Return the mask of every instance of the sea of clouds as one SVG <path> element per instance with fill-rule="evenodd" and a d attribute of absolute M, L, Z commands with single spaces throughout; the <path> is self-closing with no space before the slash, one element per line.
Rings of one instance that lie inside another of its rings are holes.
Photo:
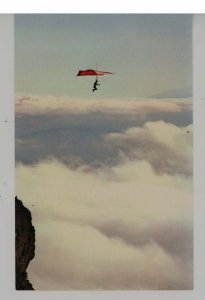
<path fill-rule="evenodd" d="M 74 289 L 79 290 L 154 290 L 193 289 L 193 242 L 192 163 L 192 101 L 188 99 L 109 99 L 90 100 L 86 99 L 56 98 L 48 96 L 26 96 L 18 95 L 16 101 L 16 194 L 31 211 L 36 232 L 36 255 L 29 267 L 29 277 L 35 289 L 60 290 Z"/>

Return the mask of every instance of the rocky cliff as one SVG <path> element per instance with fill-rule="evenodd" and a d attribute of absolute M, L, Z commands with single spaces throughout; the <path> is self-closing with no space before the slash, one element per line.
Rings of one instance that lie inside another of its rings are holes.
<path fill-rule="evenodd" d="M 27 274 L 26 270 L 30 262 L 35 256 L 35 230 L 32 224 L 32 219 L 30 211 L 26 208 L 20 200 L 16 196 L 15 201 L 15 218 L 16 250 L 16 290 L 33 290 L 33 285 L 28 281 Z"/>

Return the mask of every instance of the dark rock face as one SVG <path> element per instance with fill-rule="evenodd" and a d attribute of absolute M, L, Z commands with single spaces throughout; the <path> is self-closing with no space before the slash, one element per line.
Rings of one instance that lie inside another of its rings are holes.
<path fill-rule="evenodd" d="M 26 270 L 30 262 L 35 256 L 35 230 L 32 224 L 32 219 L 30 211 L 24 207 L 23 203 L 16 196 L 15 201 L 15 230 L 16 238 L 15 236 L 16 248 L 16 290 L 33 290 L 32 285 L 27 278 L 27 274 Z"/>

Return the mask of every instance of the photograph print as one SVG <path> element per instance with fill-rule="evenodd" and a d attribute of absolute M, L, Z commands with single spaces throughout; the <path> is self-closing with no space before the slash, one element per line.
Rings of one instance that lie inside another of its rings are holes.
<path fill-rule="evenodd" d="M 174 14 L 17 14 L 15 18 L 15 170 L 16 196 L 15 200 L 16 242 L 16 290 L 104 290 L 193 290 L 193 164 L 192 59 L 192 15 Z"/>

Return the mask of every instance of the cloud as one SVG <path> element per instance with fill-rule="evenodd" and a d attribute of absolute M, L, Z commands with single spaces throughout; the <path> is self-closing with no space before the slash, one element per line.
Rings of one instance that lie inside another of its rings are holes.
<path fill-rule="evenodd" d="M 123 155 L 129 158 L 148 159 L 147 154 L 143 155 L 139 151 L 147 152 L 151 146 L 155 159 L 149 160 L 154 167 L 155 171 L 162 172 L 179 172 L 187 163 L 187 159 L 184 163 L 184 156 L 176 156 L 173 149 L 168 145 L 164 145 L 163 141 L 157 140 L 156 131 L 162 132 L 163 139 L 167 138 L 174 130 L 177 136 L 177 127 L 182 128 L 180 137 L 184 140 L 191 141 L 191 129 L 189 137 L 185 138 L 189 129 L 188 125 L 192 123 L 192 105 L 190 100 L 157 100 L 143 99 L 139 100 L 111 99 L 84 99 L 56 98 L 48 96 L 32 96 L 24 97 L 17 96 L 16 109 L 16 161 L 26 164 L 34 164 L 51 156 L 72 167 L 80 166 L 82 164 L 88 164 L 92 167 L 111 166 L 118 164 L 122 159 L 117 142 L 111 141 L 111 137 L 115 134 L 119 134 L 118 139 L 119 145 L 123 151 Z M 141 131 L 141 138 L 139 133 L 137 139 L 129 137 L 125 138 L 126 134 L 131 135 L 130 131 Z M 191 171 L 190 162 L 183 172 L 188 175 Z M 120 145 L 120 139 L 123 135 L 128 145 Z M 167 153 L 170 160 L 170 164 L 174 162 L 174 166 L 169 166 L 168 161 L 164 158 Z M 137 140 L 140 140 L 141 146 L 136 154 Z M 163 159 L 160 166 L 158 155 L 162 155 Z M 174 171 L 175 166 L 181 158 L 181 162 Z M 166 130 L 171 131 L 166 135 Z M 170 122 L 169 126 L 165 124 Z M 145 138 L 142 137 L 145 132 Z M 109 135 L 110 138 L 104 138 Z M 148 119 L 150 123 L 146 123 Z M 131 152 L 132 144 L 133 148 Z"/>
<path fill-rule="evenodd" d="M 33 222 L 36 228 L 36 256 L 29 268 L 29 277 L 36 289 L 163 289 L 192 289 L 192 184 L 190 178 L 165 174 L 160 176 L 154 173 L 150 164 L 146 161 L 128 161 L 108 169 L 90 170 L 88 166 L 84 165 L 76 169 L 72 169 L 56 160 L 48 160 L 33 166 L 17 165 L 16 176 L 17 195 L 32 212 Z"/>
<path fill-rule="evenodd" d="M 181 174 L 190 176 L 192 173 L 192 126 L 190 125 L 183 127 L 178 127 L 172 124 L 165 123 L 164 121 L 159 121 L 157 122 L 148 122 L 142 127 L 137 127 L 129 128 L 122 133 L 111 133 L 105 136 L 106 142 L 110 143 L 120 151 L 122 158 L 126 156 L 131 159 L 147 160 L 152 166 L 156 173 Z"/>
<path fill-rule="evenodd" d="M 155 111 L 162 112 L 175 112 L 173 113 L 181 112 L 184 108 L 184 104 L 188 110 L 192 110 L 192 104 L 191 99 L 184 98 L 174 99 L 166 99 L 158 100 L 149 98 L 129 99 L 108 99 L 87 99 L 64 97 L 56 97 L 47 95 L 43 96 L 33 95 L 26 96 L 22 95 L 17 95 L 15 103 L 16 109 L 16 114 L 36 115 L 43 114 L 62 115 L 62 114 L 98 112 L 111 113 L 111 114 L 120 113 L 129 113 L 129 114 L 138 112 L 143 113 L 141 112 L 147 113 Z"/>
<path fill-rule="evenodd" d="M 192 216 L 192 103 L 190 99 L 159 100 L 148 99 L 74 99 L 66 97 L 56 98 L 48 96 L 26 96 L 18 95 L 16 102 L 16 194 L 32 212 L 33 220 L 36 230 L 36 256 L 29 267 L 29 278 L 36 289 L 165 289 L 191 289 L 193 285 L 193 274 L 192 259 L 193 253 Z"/>
<path fill-rule="evenodd" d="M 191 278 L 181 264 L 176 261 L 158 245 L 152 242 L 140 247 L 134 247 L 125 243 L 121 240 L 116 238 L 108 238 L 92 227 L 75 225 L 67 223 L 59 225 L 54 223 L 48 222 L 44 229 L 44 239 L 42 235 L 39 251 L 44 254 L 40 256 L 38 267 L 34 267 L 34 277 L 42 288 L 46 286 L 47 289 L 84 289 L 119 289 L 181 289 L 191 287 Z M 45 268 L 45 260 L 49 267 Z M 53 234 L 55 234 L 55 242 L 53 239 Z M 47 249 L 49 245 L 51 250 Z M 57 265 L 54 261 L 58 262 Z"/>

